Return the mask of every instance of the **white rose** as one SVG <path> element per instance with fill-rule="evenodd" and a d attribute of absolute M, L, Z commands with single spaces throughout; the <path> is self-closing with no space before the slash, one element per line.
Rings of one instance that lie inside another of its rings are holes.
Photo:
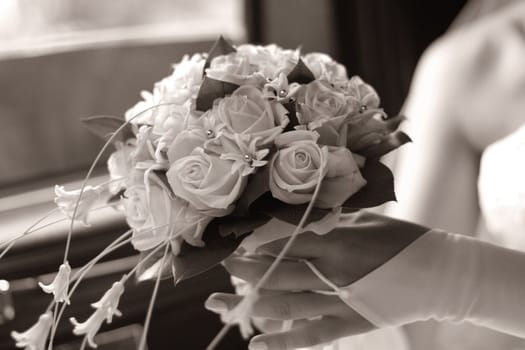
<path fill-rule="evenodd" d="M 270 142 L 279 134 L 283 131 L 289 121 L 287 116 L 288 112 L 280 103 L 267 101 L 262 92 L 253 86 L 246 85 L 240 87 L 230 96 L 224 98 L 214 105 L 212 112 L 225 126 L 231 132 L 240 134 L 249 135 L 254 138 L 259 137 L 263 144 Z"/>
<path fill-rule="evenodd" d="M 201 239 L 203 232 L 207 225 L 213 218 L 198 211 L 183 200 L 178 198 L 173 198 L 161 187 L 151 182 L 148 190 L 141 180 L 144 173 L 138 172 L 131 176 L 137 178 L 135 184 L 128 187 L 124 195 L 124 205 L 127 222 L 133 230 L 132 243 L 135 249 L 141 251 L 151 249 L 168 240 L 172 240 L 174 246 L 180 246 L 180 242 L 184 240 L 190 244 L 197 246 L 203 246 L 204 244 Z"/>
<path fill-rule="evenodd" d="M 322 53 L 310 53 L 303 56 L 303 61 L 312 72 L 315 78 L 319 80 L 324 80 L 335 84 L 348 80 L 347 72 L 345 67 L 332 59 L 330 56 Z"/>
<path fill-rule="evenodd" d="M 203 149 L 198 148 L 188 156 L 179 159 L 173 163 L 167 173 L 168 180 L 175 195 L 188 201 L 192 206 L 208 215 L 218 217 L 228 215 L 234 209 L 234 205 L 244 189 L 247 181 L 247 177 L 243 177 L 239 171 L 232 171 L 233 161 L 221 159 L 219 155 L 212 155 L 205 153 Z"/>
<path fill-rule="evenodd" d="M 270 164 L 270 189 L 273 196 L 286 203 L 293 204 L 303 204 L 311 201 L 317 185 L 321 180 L 321 186 L 315 203 L 317 207 L 326 208 L 335 208 L 341 205 L 352 195 L 365 185 L 366 181 L 361 175 L 358 167 L 350 151 L 344 147 L 335 147 L 321 146 L 317 144 L 318 135 L 312 131 L 290 131 L 281 135 L 275 140 L 278 151 L 274 156 Z"/>
<path fill-rule="evenodd" d="M 177 135 L 169 147 L 167 155 L 169 160 L 169 163 L 172 164 L 178 160 L 185 157 L 189 155 L 197 148 L 202 148 L 207 140 L 206 130 L 201 129 L 194 128 L 190 129 L 184 130 Z"/>
<path fill-rule="evenodd" d="M 133 236 L 132 243 L 135 249 L 141 251 L 151 249 L 155 247 L 168 239 L 169 227 L 169 217 L 172 212 L 168 204 L 170 200 L 168 195 L 158 186 L 151 186 L 149 194 L 146 190 L 145 184 L 136 184 L 127 188 L 124 194 L 123 201 L 127 223 L 133 230 Z"/>
<path fill-rule="evenodd" d="M 341 91 L 333 87 L 325 81 L 316 80 L 303 87 L 297 95 L 298 112 L 298 118 L 301 124 L 308 125 L 314 122 L 316 126 L 319 122 L 348 114 L 351 110 L 351 106 L 348 102 L 348 97 Z"/>
<path fill-rule="evenodd" d="M 357 112 L 362 106 L 366 106 L 368 108 L 378 108 L 380 104 L 380 100 L 378 95 L 374 88 L 370 85 L 366 83 L 358 76 L 353 76 L 347 83 L 342 86 L 342 89 L 349 99 L 349 102 L 352 106 L 353 111 Z"/>

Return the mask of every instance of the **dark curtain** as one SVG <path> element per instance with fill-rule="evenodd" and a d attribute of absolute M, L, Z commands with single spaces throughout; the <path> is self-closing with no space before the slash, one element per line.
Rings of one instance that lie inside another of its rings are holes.
<path fill-rule="evenodd" d="M 424 49 L 439 36 L 443 34 L 464 5 L 466 1 L 462 0 L 457 0 L 425 2 L 414 0 L 375 0 L 371 1 L 351 0 L 333 0 L 333 13 L 336 26 L 337 58 L 348 68 L 349 74 L 357 74 L 375 87 L 382 98 L 382 103 L 385 109 L 391 113 L 395 113 L 399 110 L 408 91 L 409 86 L 416 63 Z"/>
<path fill-rule="evenodd" d="M 249 43 L 256 44 L 264 44 L 263 24 L 264 20 L 264 0 L 245 0 L 244 3 L 245 23 L 247 35 L 247 39 Z"/>

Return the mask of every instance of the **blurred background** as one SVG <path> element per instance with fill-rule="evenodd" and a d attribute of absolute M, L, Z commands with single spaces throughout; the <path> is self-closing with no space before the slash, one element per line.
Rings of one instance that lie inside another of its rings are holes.
<path fill-rule="evenodd" d="M 463 0 L 436 1 L 422 4 L 415 0 L 325 0 L 228 0 L 216 1 L 194 0 L 98 0 L 84 1 L 62 0 L 0 0 L 0 236 L 3 240 L 23 231 L 26 226 L 53 207 L 53 184 L 78 184 L 101 146 L 101 142 L 82 127 L 79 118 L 99 114 L 121 115 L 138 100 L 140 91 L 151 89 L 154 82 L 170 73 L 172 63 L 179 61 L 185 53 L 206 52 L 220 34 L 236 43 L 276 43 L 287 48 L 301 47 L 304 52 L 322 51 L 329 54 L 346 66 L 350 75 L 357 74 L 376 88 L 388 113 L 397 114 L 405 98 L 417 60 L 428 45 L 447 30 L 465 4 Z M 59 225 L 29 236 L 0 262 L 0 280 L 11 281 L 0 289 L 0 349 L 13 349 L 9 331 L 27 329 L 50 300 L 41 293 L 36 282 L 49 280 L 62 258 L 66 226 Z M 172 281 L 163 281 L 149 336 L 149 349 L 203 349 L 220 327 L 218 318 L 202 309 L 204 301 L 211 292 L 231 290 L 227 276 L 220 267 L 202 276 L 185 282 L 174 289 Z M 152 285 L 145 283 L 125 294 L 122 303 L 123 317 L 117 318 L 98 339 L 102 349 L 132 349 L 140 331 Z M 98 299 L 112 281 L 137 260 L 131 248 L 115 252 L 95 271 L 73 301 L 70 313 L 82 319 L 90 312 L 85 306 Z M 71 253 L 73 266 L 80 266 L 126 229 L 124 219 L 113 211 L 98 216 L 93 225 L 75 234 Z M 62 349 L 78 348 L 68 322 L 64 322 L 56 338 Z M 238 330 L 232 330 L 221 349 L 244 348 Z M 105 174 L 103 161 L 95 174 Z"/>

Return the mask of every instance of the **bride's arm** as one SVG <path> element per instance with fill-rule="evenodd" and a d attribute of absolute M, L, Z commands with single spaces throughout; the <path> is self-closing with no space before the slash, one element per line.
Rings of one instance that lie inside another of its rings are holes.
<path fill-rule="evenodd" d="M 431 227 L 438 227 L 454 232 L 469 234 L 475 232 L 479 214 L 476 183 L 478 173 L 479 153 L 469 144 L 461 127 L 458 116 L 458 100 L 461 94 L 456 91 L 454 76 L 460 78 L 460 72 L 456 72 L 457 66 L 454 61 L 454 57 L 444 43 L 437 43 L 427 50 L 418 65 L 412 84 L 410 93 L 402 112 L 407 116 L 407 121 L 403 127 L 413 140 L 412 144 L 408 144 L 396 152 L 395 174 L 397 202 L 387 207 L 387 214 L 398 218 L 415 222 Z"/>

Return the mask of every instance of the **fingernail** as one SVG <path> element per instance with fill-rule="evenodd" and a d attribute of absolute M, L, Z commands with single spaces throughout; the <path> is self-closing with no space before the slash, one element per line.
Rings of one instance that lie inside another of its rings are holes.
<path fill-rule="evenodd" d="M 268 350 L 268 347 L 266 343 L 262 342 L 253 342 L 249 344 L 249 350 Z"/>
<path fill-rule="evenodd" d="M 220 313 L 228 310 L 227 304 L 222 301 L 214 298 L 210 298 L 206 300 L 205 304 L 205 308 L 211 311 L 218 313 Z"/>

